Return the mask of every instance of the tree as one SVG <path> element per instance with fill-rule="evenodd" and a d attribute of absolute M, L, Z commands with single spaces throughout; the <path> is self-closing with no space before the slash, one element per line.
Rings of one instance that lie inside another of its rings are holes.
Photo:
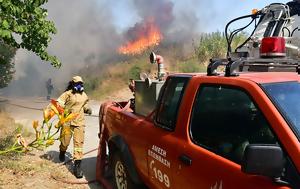
<path fill-rule="evenodd" d="M 15 73 L 14 64 L 14 57 L 16 52 L 16 48 L 14 48 L 8 45 L 4 44 L 4 42 L 2 41 L 0 41 L 0 88 L 6 87 L 13 77 L 14 71 Z"/>
<path fill-rule="evenodd" d="M 211 32 L 213 33 L 203 34 L 200 38 L 199 45 L 195 47 L 195 52 L 200 62 L 206 62 L 211 58 L 221 58 L 225 56 L 226 55 L 227 45 L 225 37 L 219 32 Z"/>
<path fill-rule="evenodd" d="M 0 40 L 14 48 L 23 48 L 33 52 L 39 56 L 42 60 L 49 61 L 55 67 L 60 67 L 61 65 L 60 61 L 54 56 L 48 54 L 46 50 L 51 39 L 51 34 L 56 34 L 56 29 L 54 24 L 52 21 L 46 20 L 48 14 L 46 9 L 41 7 L 49 0 L 0 0 Z M 0 70 L 2 70 L 3 63 L 1 64 Z"/>
<path fill-rule="evenodd" d="M 198 44 L 194 45 L 194 50 L 196 55 L 201 63 L 207 63 L 209 59 L 214 58 L 224 58 L 226 57 L 227 49 L 227 44 L 226 37 L 220 32 L 211 32 L 213 33 L 203 34 L 201 36 Z M 232 48 L 234 49 L 239 45 L 244 42 L 247 38 L 247 34 L 242 32 L 242 33 L 237 34 L 233 39 L 232 44 Z"/>

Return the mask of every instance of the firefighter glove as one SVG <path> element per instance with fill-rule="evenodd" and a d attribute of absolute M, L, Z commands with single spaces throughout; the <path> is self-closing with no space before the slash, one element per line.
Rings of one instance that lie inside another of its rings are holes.
<path fill-rule="evenodd" d="M 92 113 L 92 109 L 90 108 L 86 108 L 84 111 L 84 113 L 91 115 Z"/>

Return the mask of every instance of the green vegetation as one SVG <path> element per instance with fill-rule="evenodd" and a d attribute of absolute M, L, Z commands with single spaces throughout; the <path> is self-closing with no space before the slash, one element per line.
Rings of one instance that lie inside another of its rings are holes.
<path fill-rule="evenodd" d="M 50 61 L 53 66 L 59 67 L 61 64 L 58 59 L 54 56 L 49 55 L 46 50 L 51 39 L 50 35 L 56 33 L 56 29 L 53 22 L 46 19 L 48 15 L 47 10 L 41 7 L 49 0 L 25 0 L 21 1 L 11 0 L 0 0 L 0 41 L 5 43 L 13 47 L 18 48 L 23 48 L 33 52 L 38 55 L 41 59 L 46 61 Z"/>
<path fill-rule="evenodd" d="M 80 73 L 85 79 L 85 88 L 89 95 L 96 99 L 103 99 L 112 94 L 126 87 L 128 84 L 129 79 L 139 79 L 139 75 L 143 72 L 148 73 L 152 73 L 151 69 L 155 68 L 157 67 L 148 63 L 148 55 L 145 54 L 131 58 L 128 60 L 109 64 L 101 65 L 101 69 L 93 68 L 84 73 Z M 91 77 L 91 75 L 96 75 L 96 77 Z M 91 73 L 93 71 L 96 73 Z"/>
<path fill-rule="evenodd" d="M 21 134 L 25 137 L 31 137 L 32 135 L 31 131 L 30 133 L 26 128 L 25 129 L 22 125 L 15 123 L 14 119 L 11 118 L 7 113 L 3 112 L 0 111 L 0 134 L 1 132 L 0 139 L 0 151 L 5 149 L 13 145 L 16 140 L 16 137 L 18 133 L 23 133 Z M 9 153 L 4 155 L 0 155 L 0 162 L 6 160 L 7 158 L 18 159 L 20 156 L 20 154 L 16 152 L 11 152 Z"/>
<path fill-rule="evenodd" d="M 139 79 L 140 73 L 147 73 L 152 78 L 156 77 L 157 65 L 151 65 L 149 62 L 149 55 L 151 50 L 149 50 L 140 55 L 132 57 L 127 57 L 126 61 L 115 62 L 113 63 L 108 63 L 104 65 L 100 65 L 89 70 L 84 73 L 80 73 L 85 77 L 86 82 L 85 87 L 88 93 L 92 98 L 99 99 L 103 99 L 116 92 L 127 87 L 129 79 Z M 203 34 L 200 38 L 198 42 L 193 44 L 194 50 L 187 55 L 184 55 L 182 45 L 178 44 L 165 45 L 160 47 L 160 54 L 164 57 L 166 70 L 168 72 L 182 72 L 186 73 L 201 72 L 205 72 L 207 64 L 210 58 L 226 58 L 227 44 L 225 36 L 220 31 L 207 34 Z M 246 39 L 246 35 L 242 32 L 233 39 L 232 47 L 235 48 Z"/>
<path fill-rule="evenodd" d="M 18 133 L 22 133 L 23 136 L 27 137 L 31 135 L 29 131 L 21 125 L 19 124 L 15 124 L 11 125 L 15 128 L 14 130 L 8 133 L 6 134 L 8 135 L 3 135 L 3 138 L 0 138 L 0 151 L 5 149 L 9 147 L 14 144 L 15 140 L 16 142 L 16 137 Z"/>
<path fill-rule="evenodd" d="M 22 133 L 20 129 L 18 128 L 13 132 L 6 134 L 4 139 L 2 142 L 5 144 L 2 148 L 0 145 L 0 156 L 4 154 L 8 154 L 13 152 L 18 153 L 26 153 L 31 151 L 34 149 L 43 150 L 49 146 L 54 144 L 55 140 L 59 140 L 59 137 L 71 132 L 70 128 L 66 128 L 61 131 L 61 135 L 57 136 L 62 126 L 63 125 L 75 119 L 79 115 L 71 112 L 67 109 L 64 109 L 59 106 L 56 101 L 52 100 L 50 106 L 43 110 L 44 121 L 40 125 L 38 120 L 32 121 L 32 126 L 35 131 L 36 137 L 31 142 L 27 142 Z M 52 128 L 57 130 L 52 132 Z M 7 115 L 4 120 L 9 118 Z M 55 115 L 55 119 L 51 119 L 54 117 Z M 10 137 L 14 135 L 16 137 Z"/>
<path fill-rule="evenodd" d="M 201 62 L 207 62 L 211 58 L 224 58 L 226 57 L 227 49 L 227 43 L 226 38 L 223 33 L 219 32 L 214 32 L 212 33 L 204 34 L 201 36 L 198 44 L 194 44 L 194 48 L 195 54 Z M 232 44 L 232 49 L 234 49 L 239 45 L 246 40 L 247 37 L 245 33 L 241 33 L 236 35 L 233 39 Z"/>
<path fill-rule="evenodd" d="M 141 72 L 142 72 L 141 68 L 137 65 L 133 65 L 135 66 L 132 66 L 129 70 L 128 74 L 129 78 L 134 79 L 136 79 L 134 80 L 141 78 L 139 77 Z"/>
<path fill-rule="evenodd" d="M 14 65 L 14 57 L 16 53 L 16 49 L 5 44 L 0 40 L 0 88 L 6 87 L 8 84 L 12 79 L 15 72 Z"/>
<path fill-rule="evenodd" d="M 55 67 L 60 67 L 61 65 L 60 61 L 55 56 L 49 55 L 46 50 L 51 39 L 51 35 L 56 33 L 56 29 L 53 22 L 46 19 L 48 15 L 47 10 L 41 7 L 48 1 L 46 0 L 24 0 L 20 1 L 12 0 L 0 0 L 0 88 L 6 87 L 13 77 L 15 71 L 14 66 L 14 57 L 17 49 L 20 48 L 26 49 L 33 52 L 43 60 L 48 61 Z"/>
<path fill-rule="evenodd" d="M 151 52 L 149 52 L 142 55 L 131 58 L 125 61 L 103 65 L 101 71 L 98 70 L 97 77 L 93 77 L 89 76 L 95 74 L 80 73 L 86 78 L 85 84 L 85 88 L 90 96 L 95 99 L 104 99 L 118 91 L 127 87 L 129 79 L 140 79 L 140 73 L 144 73 L 148 74 L 151 78 L 155 78 L 157 73 L 157 65 L 150 64 L 148 55 Z M 200 64 L 197 58 L 183 58 L 178 60 L 174 57 L 168 57 L 169 52 L 161 53 L 168 58 L 165 61 L 166 72 L 188 72 L 190 73 L 195 72 L 202 72 L 206 71 L 206 65 Z"/>
<path fill-rule="evenodd" d="M 173 71 L 177 72 L 190 73 L 194 73 L 205 72 L 206 70 L 206 65 L 204 64 L 200 64 L 198 60 L 194 58 L 192 58 L 190 59 L 181 61 L 177 61 L 175 64 L 175 68 L 178 68 Z"/>

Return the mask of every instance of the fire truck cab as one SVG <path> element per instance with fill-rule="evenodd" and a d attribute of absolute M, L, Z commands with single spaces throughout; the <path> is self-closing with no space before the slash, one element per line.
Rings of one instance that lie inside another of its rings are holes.
<path fill-rule="evenodd" d="M 134 106 L 128 106 L 128 102 L 107 102 L 102 105 L 100 111 L 100 141 L 97 168 L 98 176 L 104 170 L 106 149 L 108 147 L 108 161 L 113 173 L 114 186 L 119 189 L 124 188 L 140 188 L 146 186 L 150 188 L 195 189 L 251 189 L 255 188 L 272 189 L 300 188 L 300 87 L 299 40 L 300 34 L 298 30 L 300 9 L 300 1 L 293 1 L 286 4 L 272 4 L 259 11 L 254 11 L 253 14 L 234 19 L 226 27 L 225 32 L 228 43 L 227 59 L 212 59 L 207 68 L 207 73 L 175 74 L 170 75 L 163 81 L 164 74 L 163 70 L 162 57 L 151 54 L 150 61 L 158 63 L 159 72 L 157 81 L 150 82 L 150 80 L 136 81 Z M 237 48 L 232 50 L 231 43 L 234 36 L 252 23 L 254 23 L 254 28 L 249 38 Z M 243 18 L 251 18 L 250 24 L 228 33 L 230 24 Z M 224 66 L 224 72 L 219 70 L 220 66 Z"/>

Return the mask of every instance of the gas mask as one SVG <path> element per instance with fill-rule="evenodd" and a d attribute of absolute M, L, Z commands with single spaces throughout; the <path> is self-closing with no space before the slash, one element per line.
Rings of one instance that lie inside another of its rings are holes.
<path fill-rule="evenodd" d="M 82 83 L 75 83 L 73 89 L 74 92 L 79 92 L 80 93 L 84 91 L 84 88 Z"/>

